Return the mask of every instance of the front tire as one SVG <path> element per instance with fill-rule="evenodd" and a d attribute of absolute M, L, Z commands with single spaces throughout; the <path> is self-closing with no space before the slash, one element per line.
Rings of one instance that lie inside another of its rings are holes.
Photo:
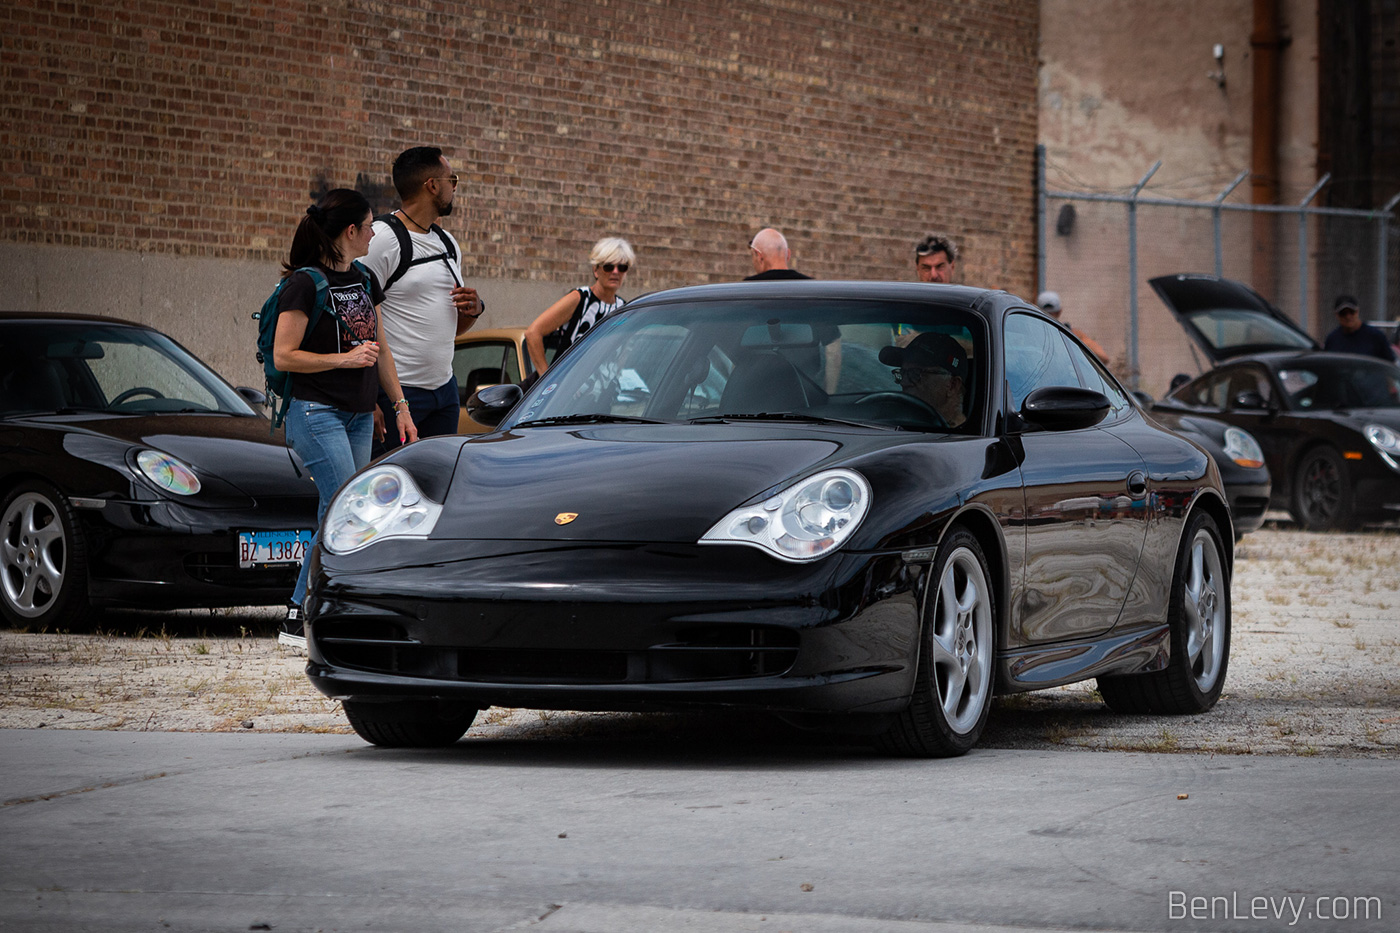
<path fill-rule="evenodd" d="M 6 495 L 0 510 L 0 610 L 11 626 L 26 628 L 71 628 L 83 625 L 92 613 L 88 598 L 87 553 L 85 542 L 74 511 L 60 492 L 47 483 L 36 481 L 18 485 Z"/>
<path fill-rule="evenodd" d="M 342 706 L 353 730 L 367 742 L 382 747 L 429 748 L 450 746 L 458 741 L 471 726 L 478 710 L 456 704 L 421 701 L 373 702 L 346 700 Z"/>
<path fill-rule="evenodd" d="M 1231 625 L 1229 578 L 1225 553 L 1218 527 L 1208 514 L 1198 511 L 1189 520 L 1176 563 L 1168 611 L 1170 631 L 1170 659 L 1165 670 L 1143 674 L 1097 678 L 1097 686 L 1106 704 L 1117 713 L 1195 714 L 1205 712 L 1215 705 L 1223 688 L 1228 667 Z"/>
<path fill-rule="evenodd" d="M 1316 447 L 1304 453 L 1299 461 L 1294 480 L 1291 513 L 1296 522 L 1306 530 L 1319 531 L 1346 529 L 1354 526 L 1352 495 L 1344 461 L 1332 447 Z"/>
<path fill-rule="evenodd" d="M 941 545 L 935 563 L 936 592 L 930 596 L 922 634 L 914 692 L 909 707 L 898 715 L 892 727 L 877 739 L 877 746 L 886 753 L 907 757 L 950 757 L 962 755 L 974 747 L 981 735 L 991 707 L 996 612 L 990 576 L 980 544 L 970 532 L 960 529 L 949 535 Z"/>

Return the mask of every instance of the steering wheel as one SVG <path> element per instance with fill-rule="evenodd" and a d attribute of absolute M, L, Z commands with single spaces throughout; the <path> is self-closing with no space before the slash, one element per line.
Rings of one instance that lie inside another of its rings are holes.
<path fill-rule="evenodd" d="M 947 427 L 946 421 L 933 407 L 923 400 L 915 396 L 903 392 L 891 391 L 878 391 L 860 397 L 855 401 L 856 405 L 874 404 L 884 402 L 896 402 L 914 410 L 923 418 L 932 418 L 934 427 Z"/>
<path fill-rule="evenodd" d="M 141 395 L 145 395 L 155 398 L 164 398 L 163 394 L 152 388 L 139 386 L 128 389 L 122 392 L 116 397 L 109 402 L 109 407 L 115 407 L 136 396 Z"/>

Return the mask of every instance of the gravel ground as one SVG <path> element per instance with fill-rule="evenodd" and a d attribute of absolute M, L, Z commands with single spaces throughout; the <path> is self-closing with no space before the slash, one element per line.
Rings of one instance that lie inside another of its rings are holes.
<path fill-rule="evenodd" d="M 1273 523 L 1240 542 L 1235 565 L 1232 650 L 1225 692 L 1214 711 L 1191 717 L 1118 716 L 1105 709 L 1090 683 L 998 699 L 981 745 L 1002 748 L 1076 747 L 1142 751 L 1400 758 L 1400 588 L 1400 534 L 1393 530 L 1355 534 L 1312 534 Z M 0 631 L 0 727 L 159 731 L 350 732 L 336 704 L 311 689 L 303 674 L 304 659 L 275 643 L 276 609 L 250 609 L 172 613 L 112 612 L 88 633 Z M 469 738 L 630 740 L 797 742 L 827 741 L 776 728 L 751 716 L 566 713 L 492 708 L 478 717 Z"/>

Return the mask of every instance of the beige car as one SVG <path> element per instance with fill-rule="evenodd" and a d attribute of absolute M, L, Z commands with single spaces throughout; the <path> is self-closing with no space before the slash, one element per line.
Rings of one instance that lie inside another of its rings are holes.
<path fill-rule="evenodd" d="M 507 383 L 521 384 L 523 376 L 534 372 L 525 347 L 523 326 L 470 331 L 455 338 L 453 365 L 459 388 L 459 434 L 476 434 L 492 430 L 488 426 L 480 424 L 469 417 L 465 405 L 470 396 L 482 387 Z"/>
<path fill-rule="evenodd" d="M 483 433 L 492 429 L 471 419 L 466 412 L 466 403 L 473 393 L 484 387 L 507 383 L 522 384 L 522 371 L 527 378 L 535 372 L 524 343 L 525 327 L 510 327 L 472 331 L 456 337 L 453 364 L 459 388 L 459 434 Z M 547 361 L 552 362 L 557 351 L 547 347 L 545 354 Z"/>

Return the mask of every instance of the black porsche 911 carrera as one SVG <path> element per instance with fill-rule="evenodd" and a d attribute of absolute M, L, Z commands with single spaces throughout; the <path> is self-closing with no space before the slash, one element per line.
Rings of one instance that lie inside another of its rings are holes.
<path fill-rule="evenodd" d="M 288 597 L 315 527 L 316 488 L 291 460 L 280 430 L 273 434 L 268 420 L 248 404 L 262 393 L 235 389 L 177 343 L 152 328 L 99 316 L 0 313 L 0 611 L 8 624 L 38 629 L 77 626 L 94 607 L 184 608 L 283 603 Z"/>
<path fill-rule="evenodd" d="M 1245 430 L 1257 439 L 1272 478 L 1271 503 L 1274 508 L 1287 510 L 1298 524 L 1310 530 L 1344 529 L 1400 518 L 1400 365 L 1368 357 L 1322 351 L 1314 340 L 1246 284 L 1209 275 L 1181 274 L 1151 279 L 1152 287 L 1215 367 L 1177 387 L 1153 409 L 1160 418 L 1186 417 L 1203 424 L 1207 419 Z"/>
<path fill-rule="evenodd" d="M 308 608 L 309 679 L 323 693 L 342 700 L 351 726 L 372 744 L 419 746 L 452 744 L 488 705 L 622 710 L 733 706 L 773 711 L 798 723 L 866 733 L 891 754 L 960 755 L 978 742 L 994 696 L 1094 678 L 1115 710 L 1195 714 L 1217 702 L 1228 668 L 1233 530 L 1218 472 L 1204 450 L 1145 417 L 1118 383 L 1066 329 L 1008 293 L 942 285 L 789 281 L 681 288 L 644 297 L 598 325 L 525 392 L 510 384 L 481 389 L 469 403 L 474 418 L 497 429 L 469 438 L 430 438 L 397 451 L 351 478 L 328 509 L 313 560 Z"/>

